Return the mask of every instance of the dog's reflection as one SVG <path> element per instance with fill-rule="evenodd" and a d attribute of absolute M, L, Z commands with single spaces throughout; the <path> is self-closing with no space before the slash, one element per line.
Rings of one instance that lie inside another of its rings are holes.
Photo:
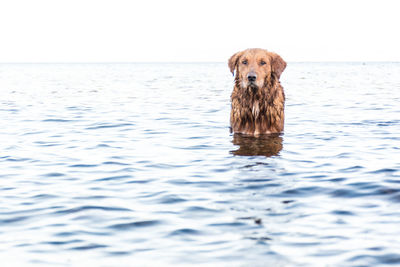
<path fill-rule="evenodd" d="M 234 155 L 247 156 L 264 156 L 268 157 L 275 156 L 279 154 L 283 147 L 283 139 L 280 134 L 268 135 L 264 135 L 256 137 L 239 134 L 234 134 L 233 137 L 232 143 L 239 146 L 239 148 L 229 152 Z"/>

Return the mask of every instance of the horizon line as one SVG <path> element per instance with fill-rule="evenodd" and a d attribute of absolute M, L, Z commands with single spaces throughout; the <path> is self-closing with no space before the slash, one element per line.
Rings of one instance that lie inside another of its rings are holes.
<path fill-rule="evenodd" d="M 40 62 L 32 61 L 24 62 L 0 62 L 0 64 L 222 64 L 228 62 L 222 61 L 68 61 L 64 62 L 62 61 L 46 61 Z M 330 60 L 322 61 L 324 60 L 319 60 L 315 61 L 285 61 L 288 63 L 295 63 L 293 64 L 300 63 L 400 63 L 400 61 L 378 60 L 349 60 L 351 61 L 343 60 Z"/>

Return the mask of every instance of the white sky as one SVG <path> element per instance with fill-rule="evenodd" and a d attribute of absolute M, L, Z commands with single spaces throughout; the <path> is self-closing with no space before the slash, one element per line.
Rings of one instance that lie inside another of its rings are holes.
<path fill-rule="evenodd" d="M 226 61 L 235 52 L 248 47 L 258 47 L 277 52 L 287 61 L 400 61 L 400 0 L 243 0 L 110 0 L 0 0 L 0 62 L 126 62 L 149 61 L 153 62 L 174 61 Z"/>

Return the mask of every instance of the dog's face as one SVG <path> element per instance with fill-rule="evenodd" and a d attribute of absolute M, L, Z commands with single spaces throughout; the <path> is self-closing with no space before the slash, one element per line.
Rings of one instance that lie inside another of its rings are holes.
<path fill-rule="evenodd" d="M 264 86 L 267 79 L 271 77 L 274 73 L 278 79 L 286 66 L 286 62 L 278 55 L 263 49 L 248 49 L 243 51 L 242 51 L 235 54 L 230 58 L 228 64 L 232 73 L 236 72 L 236 78 L 239 82 L 239 85 L 243 88 L 250 88 L 254 91 Z"/>

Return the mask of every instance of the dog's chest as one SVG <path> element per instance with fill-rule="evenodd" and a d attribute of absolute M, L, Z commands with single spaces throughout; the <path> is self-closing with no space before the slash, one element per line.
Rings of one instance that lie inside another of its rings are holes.
<path fill-rule="evenodd" d="M 255 117 L 253 118 L 257 118 L 259 116 L 260 110 L 260 104 L 258 100 L 257 100 L 253 102 L 252 109 L 252 115 Z"/>

